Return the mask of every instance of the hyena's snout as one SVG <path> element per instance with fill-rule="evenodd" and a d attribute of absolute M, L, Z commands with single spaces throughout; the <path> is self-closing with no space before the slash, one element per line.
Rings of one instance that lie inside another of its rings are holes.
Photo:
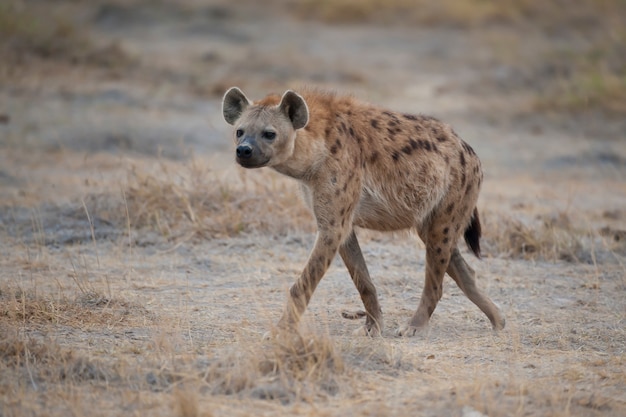
<path fill-rule="evenodd" d="M 264 166 L 269 162 L 269 159 L 259 147 L 254 138 L 246 138 L 236 146 L 236 157 L 237 163 L 246 168 L 256 168 Z"/>
<path fill-rule="evenodd" d="M 236 149 L 236 155 L 238 160 L 243 159 L 249 159 L 252 157 L 253 153 L 253 148 L 248 144 L 241 144 L 243 145 L 239 145 Z"/>

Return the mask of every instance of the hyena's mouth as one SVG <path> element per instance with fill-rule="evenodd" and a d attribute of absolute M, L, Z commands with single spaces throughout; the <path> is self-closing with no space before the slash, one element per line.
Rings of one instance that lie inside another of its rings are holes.
<path fill-rule="evenodd" d="M 252 159 L 237 158 L 237 163 L 241 165 L 242 167 L 250 169 L 256 168 L 260 168 L 265 166 L 269 163 L 269 159 L 261 160 L 252 158 Z"/>

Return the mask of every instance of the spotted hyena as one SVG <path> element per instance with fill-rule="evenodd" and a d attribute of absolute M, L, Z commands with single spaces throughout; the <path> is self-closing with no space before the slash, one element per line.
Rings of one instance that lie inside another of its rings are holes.
<path fill-rule="evenodd" d="M 237 163 L 246 168 L 269 167 L 300 182 L 306 202 L 315 216 L 318 231 L 314 246 L 303 272 L 290 289 L 286 309 L 279 322 L 280 329 L 295 326 L 303 313 L 315 289 L 338 251 L 362 299 L 366 312 L 343 315 L 347 317 L 365 316 L 365 334 L 378 335 L 383 331 L 383 317 L 375 286 L 372 282 L 354 230 L 355 226 L 382 231 L 414 229 L 426 245 L 425 283 L 418 308 L 406 325 L 397 330 L 398 335 L 414 335 L 417 330 L 426 326 L 441 296 L 444 273 L 448 273 L 470 300 L 486 314 L 494 329 L 503 329 L 505 321 L 497 306 L 475 284 L 475 273 L 463 258 L 456 245 L 462 235 L 475 256 L 479 257 L 481 229 L 476 204 L 483 176 L 479 159 L 472 148 L 447 125 L 432 117 L 388 111 L 346 96 L 311 90 L 303 91 L 301 95 L 290 90 L 281 95 L 271 95 L 252 103 L 239 88 L 233 87 L 223 97 L 223 117 L 233 128 Z"/>

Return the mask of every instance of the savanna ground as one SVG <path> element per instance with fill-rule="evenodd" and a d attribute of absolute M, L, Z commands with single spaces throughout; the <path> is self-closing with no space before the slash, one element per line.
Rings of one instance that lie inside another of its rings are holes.
<path fill-rule="evenodd" d="M 192 416 L 273 415 L 575 416 L 626 415 L 626 7 L 623 1 L 481 1 L 275 0 L 266 2 L 101 0 L 8 1 L 0 5 L 0 416 L 167 415 Z M 483 222 L 483 260 L 468 259 L 479 275 L 479 283 L 504 310 L 508 328 L 493 334 L 486 319 L 447 277 L 443 297 L 426 332 L 414 338 L 395 338 L 392 331 L 416 309 L 423 279 L 424 250 L 414 235 L 359 232 L 364 254 L 380 293 L 387 324 L 383 339 L 351 336 L 358 324 L 341 319 L 341 310 L 361 308 L 358 295 L 338 258 L 316 292 L 297 337 L 264 341 L 261 336 L 278 320 L 288 288 L 304 264 L 314 238 L 314 223 L 300 202 L 293 183 L 267 170 L 243 171 L 234 164 L 227 126 L 221 119 L 219 100 L 227 87 L 239 85 L 251 97 L 304 85 L 326 87 L 405 112 L 430 114 L 450 122 L 481 156 L 486 176 L 479 204 Z"/>

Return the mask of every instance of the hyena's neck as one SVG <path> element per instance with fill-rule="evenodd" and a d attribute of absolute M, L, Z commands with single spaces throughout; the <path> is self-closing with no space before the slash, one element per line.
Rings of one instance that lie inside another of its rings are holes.
<path fill-rule="evenodd" d="M 317 173 L 325 158 L 327 153 L 324 138 L 314 136 L 309 129 L 303 129 L 298 131 L 295 140 L 293 153 L 289 159 L 282 163 L 271 167 L 283 174 L 298 180 L 307 181 L 313 178 Z"/>

